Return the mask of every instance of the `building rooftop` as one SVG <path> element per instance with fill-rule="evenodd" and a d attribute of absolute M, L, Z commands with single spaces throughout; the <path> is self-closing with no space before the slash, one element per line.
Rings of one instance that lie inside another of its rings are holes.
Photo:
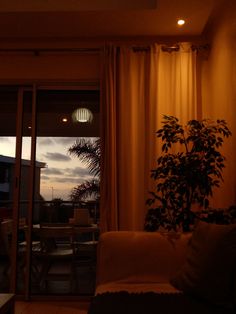
<path fill-rule="evenodd" d="M 16 158 L 7 156 L 1 155 L 0 156 L 0 162 L 5 163 L 11 164 L 15 164 L 15 159 Z M 36 167 L 41 168 L 46 168 L 47 164 L 42 162 L 36 161 Z M 22 159 L 21 161 L 22 165 L 29 166 L 30 166 L 30 160 Z"/>

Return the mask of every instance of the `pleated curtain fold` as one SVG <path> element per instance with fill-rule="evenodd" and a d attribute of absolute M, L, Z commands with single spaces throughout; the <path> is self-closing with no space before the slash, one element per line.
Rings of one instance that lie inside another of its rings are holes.
<path fill-rule="evenodd" d="M 126 44 L 118 47 L 111 44 L 105 47 L 104 54 L 102 92 L 103 97 L 101 107 L 101 137 L 102 141 L 101 182 L 100 223 L 102 232 L 113 230 L 143 230 L 145 216 L 147 211 L 146 201 L 149 191 L 154 189 L 154 183 L 150 176 L 151 171 L 155 166 L 156 160 L 161 151 L 161 144 L 156 135 L 156 131 L 160 128 L 163 115 L 174 115 L 183 123 L 190 119 L 197 118 L 197 73 L 196 52 L 192 51 L 190 43 L 181 43 L 179 51 L 170 52 L 163 51 L 161 45 L 157 44 L 150 45 L 149 49 L 134 49 Z"/>

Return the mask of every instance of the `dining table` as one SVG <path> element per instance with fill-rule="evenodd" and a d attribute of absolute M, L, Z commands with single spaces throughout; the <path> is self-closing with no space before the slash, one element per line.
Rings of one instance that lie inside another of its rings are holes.
<path fill-rule="evenodd" d="M 89 252 L 91 264 L 95 261 L 96 248 L 98 240 L 99 232 L 99 226 L 96 224 L 85 225 L 81 225 L 69 223 L 42 223 L 40 224 L 32 224 L 32 244 L 35 240 L 39 240 L 41 244 L 40 249 L 35 250 L 32 245 L 32 256 L 36 265 L 39 270 L 35 271 L 41 286 L 43 282 L 45 282 L 48 275 L 46 270 L 49 269 L 49 265 L 51 262 L 51 254 L 53 254 L 55 261 L 55 252 L 45 251 L 45 247 L 48 247 L 48 244 L 55 243 L 56 252 L 62 252 L 61 256 L 66 253 L 63 253 L 64 250 L 68 251 L 68 248 L 73 247 L 74 255 L 72 259 L 73 263 L 73 267 L 80 265 L 83 261 L 84 257 L 84 253 Z M 24 226 L 26 238 L 27 239 L 28 224 Z M 45 243 L 45 231 L 51 235 L 46 239 Z"/>

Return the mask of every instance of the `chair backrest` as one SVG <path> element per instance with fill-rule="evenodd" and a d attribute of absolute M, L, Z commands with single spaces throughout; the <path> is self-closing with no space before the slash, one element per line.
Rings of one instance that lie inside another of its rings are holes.
<path fill-rule="evenodd" d="M 85 208 L 78 208 L 74 209 L 74 223 L 81 226 L 87 226 L 91 224 L 91 219 L 90 217 L 89 210 Z"/>
<path fill-rule="evenodd" d="M 10 253 L 11 244 L 12 228 L 12 219 L 9 219 L 2 221 L 0 225 L 0 233 L 1 244 L 2 251 L 1 249 L 1 254 L 5 255 L 9 255 Z"/>
<path fill-rule="evenodd" d="M 50 225 L 41 225 L 40 228 L 40 236 L 44 238 L 62 238 L 69 237 L 73 236 L 74 232 L 74 230 L 72 226 L 70 225 L 64 225 L 52 224 Z"/>
<path fill-rule="evenodd" d="M 56 224 L 50 223 L 52 224 L 45 224 L 41 225 L 38 231 L 38 233 L 40 237 L 42 248 L 45 251 L 49 251 L 55 249 L 57 246 L 57 240 L 63 240 L 73 245 L 74 241 L 74 229 L 71 225 L 67 224 L 60 224 L 54 223 Z"/>

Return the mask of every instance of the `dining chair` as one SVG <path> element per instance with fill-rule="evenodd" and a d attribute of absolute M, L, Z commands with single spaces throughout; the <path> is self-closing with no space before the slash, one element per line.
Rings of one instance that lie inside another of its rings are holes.
<path fill-rule="evenodd" d="M 74 234 L 74 230 L 72 226 L 68 224 L 62 224 L 53 223 L 49 224 L 43 224 L 39 227 L 38 233 L 41 243 L 41 248 L 40 252 L 37 252 L 37 256 L 42 262 L 40 278 L 40 289 L 48 289 L 48 283 L 51 281 L 68 281 L 70 285 L 70 289 L 71 293 L 73 290 L 75 279 L 75 274 L 74 261 L 75 257 Z"/>
<path fill-rule="evenodd" d="M 80 285 L 84 275 L 86 274 L 86 283 L 83 283 L 88 287 L 95 286 L 96 274 L 96 258 L 97 246 L 98 242 L 95 236 L 96 231 L 91 228 L 81 227 L 75 226 L 75 235 L 76 251 L 74 264 L 76 269 L 78 270 L 78 279 L 75 283 L 76 290 L 80 290 Z"/>
<path fill-rule="evenodd" d="M 9 289 L 10 281 L 11 267 L 17 266 L 17 276 L 19 281 L 23 282 L 25 277 L 24 276 L 24 259 L 25 261 L 23 254 L 21 254 L 21 250 L 18 246 L 17 258 L 16 265 L 13 264 L 12 257 L 12 244 L 13 224 L 13 220 L 11 219 L 4 219 L 0 224 L 0 237 L 1 257 L 0 255 L 1 263 L 2 275 L 3 275 L 2 279 L 1 286 L 3 285 L 7 290 Z"/>
<path fill-rule="evenodd" d="M 6 262 L 5 266 L 3 269 L 3 274 L 9 277 L 9 272 L 11 265 L 11 250 L 12 244 L 13 220 L 11 219 L 6 219 L 1 222 L 0 227 L 0 233 L 1 245 L 4 256 L 4 258 Z M 17 273 L 19 277 L 20 275 L 24 281 L 24 275 L 26 263 L 26 258 L 25 258 L 27 246 L 27 243 L 25 239 L 23 239 L 19 236 L 18 235 L 17 266 L 18 270 Z M 23 234 L 25 234 L 25 230 L 24 227 L 26 222 L 25 218 L 20 218 L 19 221 L 19 230 L 23 231 Z M 33 241 L 32 244 L 32 251 L 36 250 L 39 246 L 40 242 L 38 241 Z M 32 265 L 32 275 L 37 274 L 37 270 L 36 266 L 33 262 Z"/>
<path fill-rule="evenodd" d="M 3 275 L 8 277 L 8 273 L 10 268 L 11 256 L 11 247 L 12 227 L 12 219 L 9 219 L 1 221 L 0 226 L 0 235 L 1 255 L 1 260 L 3 263 Z"/>

